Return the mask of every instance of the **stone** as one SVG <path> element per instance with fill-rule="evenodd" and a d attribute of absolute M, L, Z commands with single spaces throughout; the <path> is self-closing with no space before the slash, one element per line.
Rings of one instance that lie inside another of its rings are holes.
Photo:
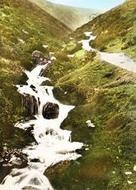
<path fill-rule="evenodd" d="M 6 152 L 3 148 L 3 150 L 0 154 L 0 167 L 3 171 L 8 169 L 18 168 L 22 168 L 26 167 L 28 162 L 27 155 L 23 153 L 19 150 L 14 149 L 10 150 L 6 150 Z"/>
<path fill-rule="evenodd" d="M 86 123 L 89 128 L 95 128 L 95 125 L 90 121 L 92 120 L 87 120 Z"/>
<path fill-rule="evenodd" d="M 126 173 L 125 171 L 125 175 L 132 175 L 132 172 L 131 171 L 127 171 Z"/>
<path fill-rule="evenodd" d="M 133 169 L 136 173 L 136 165 L 134 165 Z"/>
<path fill-rule="evenodd" d="M 34 96 L 28 95 L 27 95 L 23 97 L 23 101 L 21 102 L 23 102 L 23 106 L 27 109 L 29 115 L 36 115 L 38 112 L 38 105 L 39 103 Z"/>
<path fill-rule="evenodd" d="M 43 106 L 43 110 L 42 113 L 44 118 L 47 119 L 54 119 L 58 117 L 59 113 L 59 108 L 58 104 L 53 103 L 49 102 L 47 103 Z"/>
<path fill-rule="evenodd" d="M 37 64 L 43 65 L 48 64 L 50 60 L 49 59 L 45 57 L 43 53 L 37 50 L 35 50 L 34 52 L 33 50 L 32 56 L 32 60 Z"/>

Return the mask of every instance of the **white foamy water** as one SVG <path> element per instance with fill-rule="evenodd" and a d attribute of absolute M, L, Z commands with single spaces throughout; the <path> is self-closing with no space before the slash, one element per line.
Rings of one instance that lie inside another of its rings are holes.
<path fill-rule="evenodd" d="M 90 46 L 90 42 L 96 38 L 93 34 L 92 36 L 92 32 L 86 32 L 84 33 L 87 38 L 88 36 L 88 39 L 82 40 L 78 42 L 82 44 L 82 48 L 87 51 L 95 51 L 95 49 Z"/>
<path fill-rule="evenodd" d="M 71 142 L 71 131 L 60 129 L 61 124 L 68 115 L 68 113 L 75 107 L 61 104 L 58 100 L 56 100 L 53 94 L 53 86 L 42 86 L 43 81 L 50 80 L 47 78 L 42 76 L 42 72 L 46 69 L 47 65 L 39 65 L 30 72 L 25 70 L 25 72 L 28 78 L 27 85 L 17 85 L 18 92 L 24 96 L 31 95 L 35 97 L 38 102 L 39 99 L 40 103 L 38 109 L 38 113 L 35 117 L 36 119 L 16 124 L 15 127 L 17 127 L 25 130 L 33 125 L 33 129 L 32 133 L 35 139 L 36 143 L 34 143 L 30 146 L 25 148 L 22 152 L 28 155 L 28 167 L 21 169 L 13 169 L 11 173 L 5 178 L 0 186 L 0 190 L 20 190 L 24 189 L 45 190 L 54 190 L 48 179 L 44 174 L 47 168 L 56 164 L 62 161 L 69 160 L 75 160 L 82 155 L 76 153 L 76 149 L 81 149 L 84 143 L 75 142 Z M 57 119 L 44 119 L 42 115 L 42 111 L 43 107 L 47 102 L 55 103 L 59 105 L 59 115 Z M 35 86 L 35 91 L 30 87 L 31 85 Z"/>
<path fill-rule="evenodd" d="M 102 61 L 105 61 L 109 63 L 117 66 L 128 71 L 135 72 L 136 72 L 136 62 L 134 61 L 126 55 L 123 53 L 113 53 L 101 52 L 95 49 L 90 46 L 90 42 L 94 40 L 96 37 L 97 36 L 93 36 L 92 32 L 86 32 L 84 33 L 86 37 L 90 37 L 89 38 L 81 41 L 78 43 L 82 43 L 82 47 L 84 50 L 89 52 L 90 51 L 95 51 L 98 55 Z"/>

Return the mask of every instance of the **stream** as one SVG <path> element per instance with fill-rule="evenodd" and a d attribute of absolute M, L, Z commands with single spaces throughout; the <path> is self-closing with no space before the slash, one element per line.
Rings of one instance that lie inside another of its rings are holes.
<path fill-rule="evenodd" d="M 82 48 L 86 51 L 90 52 L 91 51 L 95 51 L 100 59 L 100 60 L 105 61 L 108 63 L 115 65 L 119 67 L 128 71 L 134 72 L 135 74 L 136 70 L 136 62 L 134 61 L 126 55 L 123 53 L 115 53 L 101 52 L 91 47 L 90 44 L 91 41 L 95 40 L 96 36 L 93 35 L 92 32 L 86 32 L 84 33 L 85 35 L 88 39 L 82 40 L 78 42 L 82 44 Z"/>
<path fill-rule="evenodd" d="M 7 175 L 0 186 L 0 190 L 23 190 L 27 189 L 36 190 L 54 190 L 48 179 L 44 174 L 47 169 L 60 162 L 67 160 L 75 160 L 82 156 L 75 151 L 81 149 L 84 143 L 75 142 L 71 142 L 71 131 L 61 129 L 60 127 L 65 118 L 67 118 L 68 114 L 75 107 L 73 106 L 65 105 L 61 104 L 58 100 L 56 100 L 53 94 L 53 86 L 43 86 L 42 83 L 49 80 L 48 78 L 42 76 L 43 71 L 48 68 L 48 62 L 43 65 L 38 65 L 30 72 L 24 71 L 28 78 L 26 85 L 17 85 L 17 89 L 20 94 L 24 96 L 29 95 L 34 96 L 38 103 L 39 101 L 38 108 L 38 114 L 35 115 L 35 119 L 30 120 L 26 122 L 18 123 L 14 126 L 26 130 L 31 127 L 33 127 L 32 133 L 34 137 L 35 141 L 30 146 L 23 148 L 22 152 L 28 156 L 28 167 L 21 169 L 12 169 L 11 174 Z M 59 116 L 55 119 L 45 119 L 43 116 L 43 107 L 49 102 L 59 105 Z M 35 87 L 35 90 L 31 87 Z"/>
<path fill-rule="evenodd" d="M 50 86 L 42 85 L 44 81 L 50 81 L 50 79 L 42 76 L 43 71 L 47 69 L 50 62 L 48 61 L 44 64 L 39 64 L 31 71 L 24 71 L 28 79 L 26 82 L 26 85 L 17 85 L 17 89 L 19 93 L 25 97 L 29 95 L 33 97 L 36 101 L 38 106 L 37 114 L 35 114 L 34 119 L 25 122 L 23 121 L 15 125 L 15 127 L 25 130 L 32 128 L 32 134 L 35 140 L 32 144 L 26 147 L 22 151 L 22 153 L 27 155 L 28 161 L 27 167 L 20 169 L 14 168 L 4 179 L 0 186 L 0 190 L 53 190 L 53 187 L 48 179 L 44 174 L 47 169 L 59 163 L 68 160 L 68 161 L 77 159 L 82 156 L 75 151 L 83 148 L 83 143 L 71 141 L 71 131 L 66 130 L 61 128 L 61 124 L 67 117 L 70 111 L 74 109 L 74 106 L 61 104 L 54 96 L 53 93 L 54 86 Z M 100 59 L 109 63 L 117 66 L 132 72 L 136 72 L 136 63 L 131 59 L 123 53 L 113 53 L 101 52 L 95 49 L 90 46 L 90 42 L 96 38 L 96 37 L 92 35 L 92 32 L 85 32 L 87 39 L 81 41 L 78 43 L 82 43 L 82 47 L 86 52 L 95 51 Z M 47 103 L 57 104 L 59 108 L 59 113 L 57 118 L 52 119 L 48 119 L 43 116 L 43 109 Z M 15 160 L 18 158 L 12 158 Z"/>

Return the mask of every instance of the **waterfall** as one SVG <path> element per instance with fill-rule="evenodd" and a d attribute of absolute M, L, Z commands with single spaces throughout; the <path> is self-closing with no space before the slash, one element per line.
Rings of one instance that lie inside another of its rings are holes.
<path fill-rule="evenodd" d="M 13 169 L 9 175 L 5 177 L 5 178 L 0 186 L 1 190 L 23 190 L 27 189 L 48 190 L 54 190 L 48 179 L 44 174 L 46 169 L 62 161 L 69 160 L 75 160 L 81 156 L 80 154 L 76 153 L 76 150 L 82 148 L 83 144 L 78 142 L 71 142 L 71 131 L 61 129 L 60 127 L 65 118 L 67 117 L 69 112 L 75 107 L 73 106 L 65 105 L 61 104 L 58 100 L 56 100 L 53 94 L 53 86 L 43 86 L 42 83 L 49 80 L 48 78 L 42 76 L 42 72 L 48 67 L 49 63 L 48 61 L 45 65 L 38 64 L 31 72 L 27 71 L 24 71 L 28 78 L 26 85 L 17 85 L 17 89 L 20 94 L 24 96 L 24 104 L 27 109 L 31 104 L 31 108 L 29 108 L 30 113 L 35 115 L 35 119 L 30 120 L 26 122 L 18 123 L 14 126 L 25 130 L 33 126 L 32 133 L 34 137 L 35 141 L 29 146 L 24 148 L 21 152 L 28 156 L 28 167 L 21 169 Z M 45 105 L 50 103 L 56 105 L 58 109 L 58 114 L 57 118 L 50 119 L 46 119 L 43 115 L 43 108 L 46 107 Z M 27 102 L 31 102 L 30 104 Z"/>

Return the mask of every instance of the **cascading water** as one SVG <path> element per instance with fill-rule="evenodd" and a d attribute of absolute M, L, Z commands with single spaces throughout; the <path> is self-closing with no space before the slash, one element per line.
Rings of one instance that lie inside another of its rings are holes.
<path fill-rule="evenodd" d="M 44 174 L 45 170 L 50 167 L 62 161 L 69 160 L 75 160 L 82 155 L 76 153 L 76 150 L 82 148 L 83 144 L 78 142 L 71 142 L 71 131 L 60 129 L 61 124 L 68 115 L 68 113 L 75 107 L 61 104 L 60 102 L 56 100 L 53 94 L 53 86 L 42 86 L 42 82 L 49 80 L 48 78 L 42 76 L 42 72 L 46 69 L 49 63 L 44 65 L 37 65 L 31 72 L 25 71 L 28 78 L 27 85 L 17 85 L 18 92 L 24 96 L 29 95 L 34 97 L 39 102 L 38 107 L 38 113 L 35 117 L 35 119 L 29 121 L 24 123 L 24 122 L 17 124 L 14 126 L 25 130 L 30 127 L 33 127 L 32 133 L 34 137 L 36 142 L 31 145 L 32 146 L 26 147 L 23 151 L 23 153 L 27 154 L 28 158 L 28 167 L 21 169 L 13 169 L 9 175 L 5 178 L 0 186 L 0 190 L 20 190 L 24 189 L 39 190 L 52 190 L 53 188 L 48 179 Z M 59 105 L 59 113 L 58 118 L 54 119 L 45 119 L 42 114 L 43 106 L 49 102 Z M 31 87 L 34 86 L 35 90 Z"/>

